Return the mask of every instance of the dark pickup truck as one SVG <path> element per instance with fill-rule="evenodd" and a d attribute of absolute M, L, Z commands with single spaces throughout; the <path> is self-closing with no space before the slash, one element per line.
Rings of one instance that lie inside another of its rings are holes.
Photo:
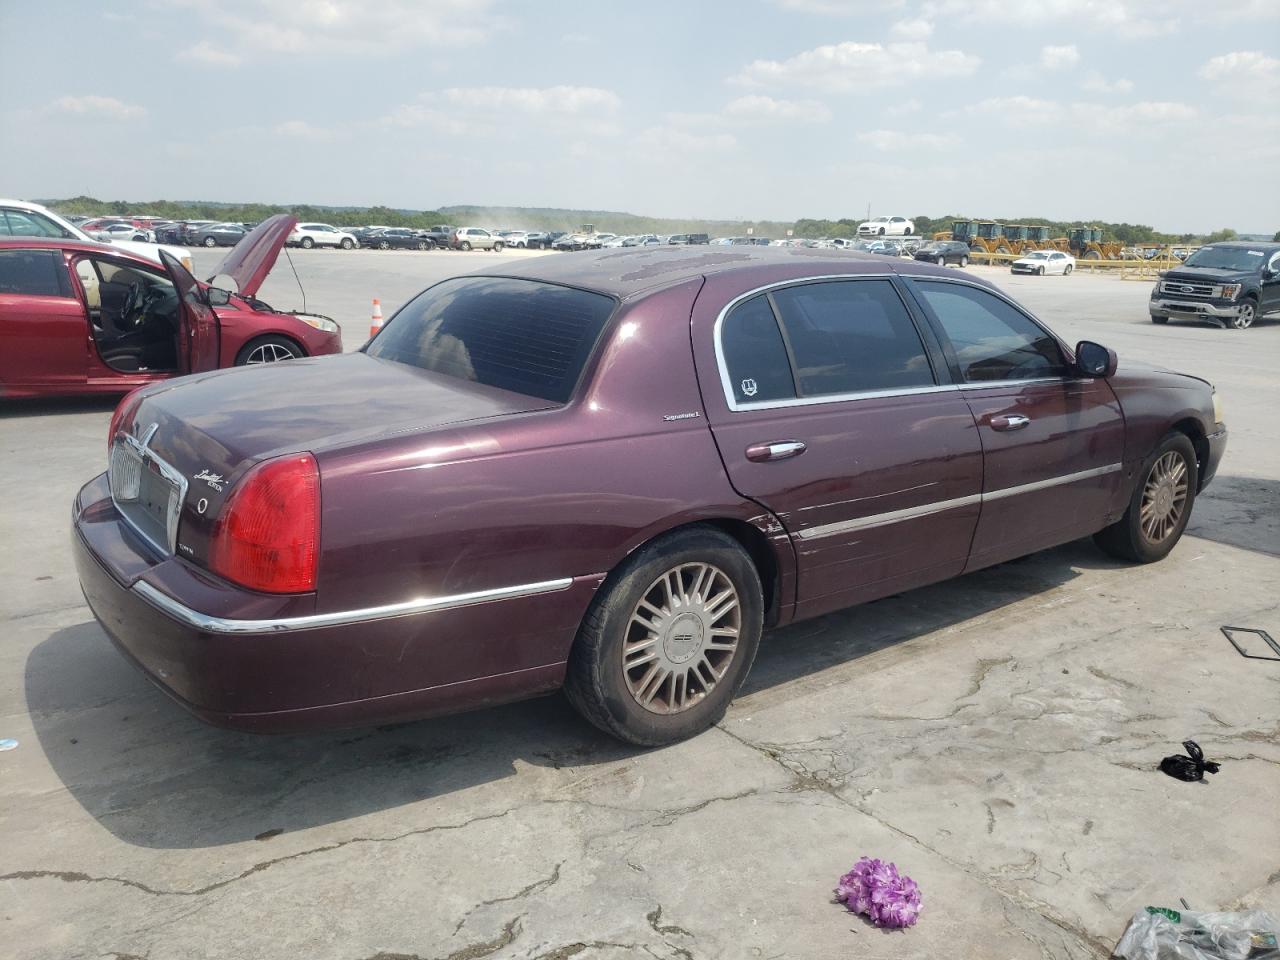
<path fill-rule="evenodd" d="M 1153 323 L 1164 324 L 1171 319 L 1185 319 L 1212 322 L 1223 328 L 1247 329 L 1259 318 L 1280 314 L 1280 243 L 1238 241 L 1204 246 L 1192 253 L 1183 264 L 1162 274 L 1152 290 L 1149 311 Z"/>
<path fill-rule="evenodd" d="M 437 249 L 450 249 L 453 235 L 458 228 L 450 225 L 436 225 L 425 231 L 418 231 L 417 235 L 425 240 L 432 241 Z"/>

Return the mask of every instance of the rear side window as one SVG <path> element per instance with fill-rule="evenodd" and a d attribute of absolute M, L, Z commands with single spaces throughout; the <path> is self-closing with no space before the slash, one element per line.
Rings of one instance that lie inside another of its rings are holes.
<path fill-rule="evenodd" d="M 937 319 L 950 341 L 966 382 L 978 382 L 1043 378 L 1065 376 L 1066 368 L 1058 343 L 1039 326 L 999 297 L 974 287 L 957 283 L 915 281 L 915 287 Z"/>
<path fill-rule="evenodd" d="M 60 251 L 42 250 L 2 250 L 0 254 L 0 294 L 57 297 L 70 297 L 71 293 Z"/>
<path fill-rule="evenodd" d="M 614 307 L 614 301 L 607 296 L 530 280 L 484 277 L 462 277 L 436 284 L 406 305 L 367 348 L 368 355 L 403 363 L 453 377 L 562 404 L 568 400 Z"/>
<path fill-rule="evenodd" d="M 795 398 L 796 392 L 785 345 L 774 314 L 766 297 L 762 295 L 746 301 L 734 308 L 724 320 L 721 330 L 721 343 L 727 374 L 737 403 L 746 403 Z"/>
<path fill-rule="evenodd" d="M 794 361 L 796 382 L 802 397 L 914 388 L 934 385 L 934 376 L 923 344 L 906 308 L 889 280 L 858 280 L 814 283 L 780 289 L 772 293 Z"/>
<path fill-rule="evenodd" d="M 45 237 L 59 239 L 67 238 L 71 236 L 68 232 L 50 219 L 33 212 L 9 209 L 0 212 L 0 233 L 14 236 Z"/>

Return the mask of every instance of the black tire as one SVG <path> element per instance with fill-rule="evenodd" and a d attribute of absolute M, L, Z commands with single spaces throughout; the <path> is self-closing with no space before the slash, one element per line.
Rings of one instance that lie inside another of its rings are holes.
<path fill-rule="evenodd" d="M 885 234 L 885 228 L 881 227 L 880 229 L 879 227 L 878 235 L 883 237 Z"/>
<path fill-rule="evenodd" d="M 472 246 L 469 241 L 464 241 L 459 244 L 459 248 L 463 251 L 468 252 L 472 250 Z"/>
<path fill-rule="evenodd" d="M 692 737 L 718 722 L 748 673 L 758 648 L 763 622 L 763 596 L 758 573 L 752 561 L 736 541 L 721 532 L 708 527 L 691 527 L 655 540 L 637 550 L 612 572 L 593 600 L 582 623 L 570 655 L 564 689 L 574 707 L 596 727 L 627 743 L 643 746 L 660 746 Z M 623 669 L 622 650 L 634 609 L 664 573 L 684 563 L 708 563 L 719 569 L 733 585 L 738 595 L 741 614 L 737 647 L 718 682 L 682 712 L 660 714 L 643 708 L 627 687 Z"/>
<path fill-rule="evenodd" d="M 1240 312 L 1236 317 L 1231 319 L 1228 324 L 1231 328 L 1243 330 L 1251 327 L 1258 316 L 1258 302 L 1250 296 L 1245 298 L 1241 303 L 1239 308 Z"/>
<path fill-rule="evenodd" d="M 1074 267 L 1070 263 L 1064 267 L 1064 276 L 1069 276 L 1073 271 Z"/>
<path fill-rule="evenodd" d="M 1045 267 L 1040 265 L 1035 273 L 1039 276 L 1045 276 Z"/>
<path fill-rule="evenodd" d="M 423 241 L 420 240 L 415 244 L 415 248 L 420 251 L 425 251 L 427 248 L 427 244 Z"/>
<path fill-rule="evenodd" d="M 1198 469 L 1196 453 L 1191 440 L 1184 434 L 1176 431 L 1167 434 L 1143 463 L 1126 511 L 1119 520 L 1094 535 L 1095 543 L 1108 554 L 1123 560 L 1140 563 L 1149 563 L 1164 559 L 1178 542 L 1191 516 L 1198 486 Z M 1141 512 L 1145 488 L 1158 461 L 1171 451 L 1181 457 L 1186 470 L 1187 497 L 1173 530 L 1157 542 L 1149 539 L 1142 527 Z"/>
<path fill-rule="evenodd" d="M 285 336 L 271 334 L 257 337 L 245 344 L 238 353 L 235 362 L 235 366 L 248 365 L 255 350 L 262 347 L 270 347 L 281 348 L 290 352 L 291 358 L 280 357 L 279 360 L 301 358 L 307 356 L 306 351 L 296 342 Z"/>
<path fill-rule="evenodd" d="M 936 260 L 936 266 L 942 267 L 946 265 L 946 261 L 945 256 L 938 256 Z"/>
<path fill-rule="evenodd" d="M 1159 325 L 1166 325 L 1169 321 L 1169 316 L 1151 315 L 1151 323 Z"/>
<path fill-rule="evenodd" d="M 353 241 L 348 238 L 343 238 L 340 245 L 343 250 L 349 250 L 353 249 L 354 245 Z"/>
<path fill-rule="evenodd" d="M 311 249 L 314 245 L 314 241 L 309 237 L 303 237 L 300 242 L 300 246 L 304 249 Z"/>
<path fill-rule="evenodd" d="M 214 248 L 217 244 L 215 237 L 209 236 L 202 241 L 203 245 L 207 248 Z"/>
<path fill-rule="evenodd" d="M 378 244 L 378 248 L 385 251 L 390 249 L 390 243 L 385 240 L 381 240 Z"/>
<path fill-rule="evenodd" d="M 497 241 L 492 248 L 493 252 L 500 252 L 503 250 L 505 245 L 503 241 Z"/>

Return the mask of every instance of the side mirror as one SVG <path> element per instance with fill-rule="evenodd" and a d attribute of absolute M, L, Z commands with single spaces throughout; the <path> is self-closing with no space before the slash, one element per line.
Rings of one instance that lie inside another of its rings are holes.
<path fill-rule="evenodd" d="M 207 301 L 209 305 L 215 307 L 228 305 L 232 294 L 227 290 L 216 287 L 208 287 L 206 290 Z"/>
<path fill-rule="evenodd" d="M 1117 354 L 1113 350 L 1091 341 L 1080 341 L 1075 348 L 1077 366 L 1083 375 L 1093 378 L 1108 378 L 1116 372 L 1118 364 Z"/>

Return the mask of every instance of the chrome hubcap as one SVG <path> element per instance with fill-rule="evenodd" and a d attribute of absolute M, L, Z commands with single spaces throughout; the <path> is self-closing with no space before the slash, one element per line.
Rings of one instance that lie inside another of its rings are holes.
<path fill-rule="evenodd" d="M 273 343 L 266 343 L 255 347 L 251 352 L 246 362 L 248 364 L 268 363 L 291 359 L 295 356 L 288 348 L 282 345 Z"/>
<path fill-rule="evenodd" d="M 1239 308 L 1239 312 L 1233 320 L 1233 325 L 1239 329 L 1245 329 L 1252 325 L 1254 314 L 1254 310 L 1251 304 L 1246 303 Z"/>
<path fill-rule="evenodd" d="M 737 591 L 728 576 L 717 567 L 703 563 L 688 563 L 672 568 L 652 583 L 635 607 L 628 623 L 622 651 L 623 671 L 627 687 L 636 702 L 652 713 L 667 715 L 686 711 L 702 700 L 724 676 L 736 653 L 741 625 L 741 608 Z"/>
<path fill-rule="evenodd" d="M 1179 454 L 1169 450 L 1158 459 L 1148 476 L 1144 489 L 1140 515 L 1143 534 L 1152 543 L 1162 543 L 1177 526 L 1185 508 L 1188 489 L 1186 464 Z"/>

